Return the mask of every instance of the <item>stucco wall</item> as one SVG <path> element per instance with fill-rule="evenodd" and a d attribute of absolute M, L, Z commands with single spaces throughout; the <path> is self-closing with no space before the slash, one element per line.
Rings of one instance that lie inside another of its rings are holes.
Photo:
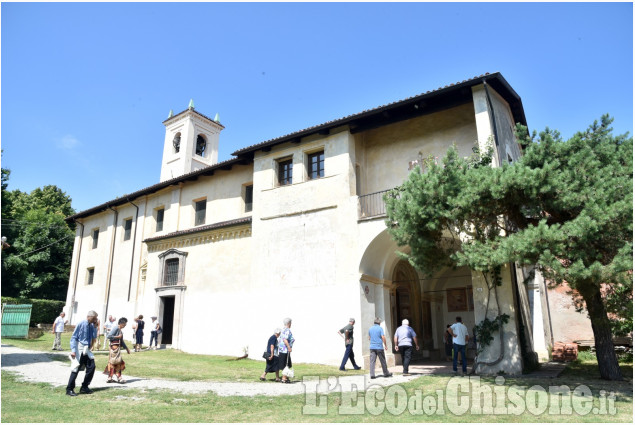
<path fill-rule="evenodd" d="M 468 103 L 450 109 L 367 131 L 357 135 L 362 149 L 358 160 L 362 167 L 362 193 L 367 194 L 396 187 L 406 179 L 409 172 L 409 162 L 418 160 L 420 156 L 424 159 L 430 156 L 441 159 L 446 153 L 450 145 L 455 143 L 461 156 L 468 156 L 472 154 L 472 148 L 477 141 L 477 137 L 473 105 Z"/>

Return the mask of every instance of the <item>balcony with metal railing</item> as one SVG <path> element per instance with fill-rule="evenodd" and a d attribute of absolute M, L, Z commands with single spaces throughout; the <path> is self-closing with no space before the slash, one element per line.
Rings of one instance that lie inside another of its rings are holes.
<path fill-rule="evenodd" d="M 365 219 L 385 217 L 386 215 L 386 206 L 383 198 L 386 193 L 393 189 L 389 189 L 364 195 L 358 196 L 358 209 L 359 219 Z"/>

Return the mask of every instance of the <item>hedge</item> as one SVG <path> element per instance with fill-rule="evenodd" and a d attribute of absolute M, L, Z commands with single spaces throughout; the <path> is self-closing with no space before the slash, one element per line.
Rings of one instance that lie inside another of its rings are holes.
<path fill-rule="evenodd" d="M 1 297 L 1 304 L 31 304 L 32 308 L 30 322 L 30 326 L 34 326 L 39 323 L 46 324 L 52 324 L 62 311 L 66 303 L 65 301 L 34 299 L 23 299 L 7 297 Z"/>

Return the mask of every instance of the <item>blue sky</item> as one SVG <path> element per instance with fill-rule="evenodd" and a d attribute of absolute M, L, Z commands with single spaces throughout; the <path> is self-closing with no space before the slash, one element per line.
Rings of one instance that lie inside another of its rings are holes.
<path fill-rule="evenodd" d="M 615 133 L 633 132 L 633 5 L 629 3 L 314 3 L 310 4 L 266 3 L 1 3 L 1 119 L 2 167 L 11 169 L 9 189 L 28 190 L 55 183 L 73 198 L 73 207 L 80 211 L 159 182 L 165 120 L 170 110 L 183 111 L 192 97 L 199 112 L 212 117 L 218 112 L 225 128 L 220 137 L 219 160 L 230 159 L 232 151 L 301 129 L 489 72 L 500 71 L 521 97 L 530 129 L 556 128 L 567 138 L 607 112 L 615 118 Z"/>

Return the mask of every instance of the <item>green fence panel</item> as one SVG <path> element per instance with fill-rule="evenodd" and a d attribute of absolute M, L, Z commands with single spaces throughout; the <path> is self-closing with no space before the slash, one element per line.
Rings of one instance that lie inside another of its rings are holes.
<path fill-rule="evenodd" d="M 32 305 L 28 304 L 17 305 L 3 304 L 2 311 L 2 324 L 1 337 L 17 338 L 27 338 L 28 336 L 29 327 Z"/>

